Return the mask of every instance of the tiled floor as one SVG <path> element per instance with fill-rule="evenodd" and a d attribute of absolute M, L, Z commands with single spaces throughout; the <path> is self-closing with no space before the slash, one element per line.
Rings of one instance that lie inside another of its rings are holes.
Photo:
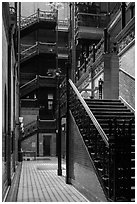
<path fill-rule="evenodd" d="M 71 185 L 66 184 L 65 181 L 65 162 L 62 166 L 63 172 L 63 176 L 57 176 L 57 159 L 55 158 L 47 158 L 47 159 L 40 161 L 23 161 L 19 187 L 17 199 L 17 202 L 88 202 L 88 200 Z"/>

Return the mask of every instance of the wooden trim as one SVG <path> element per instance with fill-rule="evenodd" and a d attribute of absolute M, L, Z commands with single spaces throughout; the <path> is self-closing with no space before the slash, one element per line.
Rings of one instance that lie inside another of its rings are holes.
<path fill-rule="evenodd" d="M 91 119 L 93 123 L 97 129 L 101 136 L 108 148 L 108 145 L 109 147 L 108 138 L 98 122 L 93 114 L 89 108 L 85 101 L 82 97 L 81 95 L 72 81 L 72 80 L 69 79 L 69 82 L 74 91 L 82 104 L 87 113 Z"/>

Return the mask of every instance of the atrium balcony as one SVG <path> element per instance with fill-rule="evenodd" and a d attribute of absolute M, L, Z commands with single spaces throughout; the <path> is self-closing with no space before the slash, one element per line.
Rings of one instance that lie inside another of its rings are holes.
<path fill-rule="evenodd" d="M 21 30 L 21 37 L 22 37 L 35 30 L 39 28 L 54 29 L 56 28 L 57 20 L 57 14 L 56 12 L 42 11 L 38 9 L 37 12 L 27 17 L 21 17 L 21 22 L 20 26 Z"/>
<path fill-rule="evenodd" d="M 98 14 L 86 13 L 78 12 L 76 16 L 76 38 L 79 39 L 88 39 L 97 40 L 101 39 L 103 35 L 103 31 L 104 27 L 106 27 L 108 23 L 108 15 L 106 14 Z"/>
<path fill-rule="evenodd" d="M 21 53 L 21 62 L 23 62 L 31 58 L 36 55 L 43 54 L 57 55 L 56 54 L 56 43 L 49 43 L 37 42 L 33 45 L 23 45 L 22 43 L 21 48 L 22 52 Z"/>

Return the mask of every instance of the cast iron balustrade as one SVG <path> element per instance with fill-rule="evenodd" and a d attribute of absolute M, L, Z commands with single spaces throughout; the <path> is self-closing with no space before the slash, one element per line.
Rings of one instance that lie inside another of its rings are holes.
<path fill-rule="evenodd" d="M 37 121 L 35 120 L 31 122 L 24 126 L 24 134 L 22 139 L 34 134 L 37 130 L 38 126 L 37 125 Z"/>
<path fill-rule="evenodd" d="M 58 23 L 58 27 L 59 31 L 61 29 L 68 29 L 69 25 L 69 21 L 67 20 L 59 20 Z"/>
<path fill-rule="evenodd" d="M 95 51 L 96 49 L 95 54 L 95 60 L 99 57 L 104 53 L 104 39 L 103 37 L 97 45 L 96 44 Z"/>
<path fill-rule="evenodd" d="M 42 21 L 49 22 L 56 22 L 57 18 L 57 13 L 53 12 L 46 11 L 42 11 L 38 9 L 37 12 L 27 17 L 21 17 L 21 29 L 23 29 L 29 26 L 34 24 L 35 23 Z"/>
<path fill-rule="evenodd" d="M 62 47 L 58 47 L 58 54 L 64 54 L 68 55 L 68 47 L 64 47 L 66 46 Z"/>
<path fill-rule="evenodd" d="M 42 120 L 38 119 L 40 120 L 35 120 L 31 122 L 24 126 L 24 133 L 22 139 L 22 140 L 26 139 L 31 136 L 32 136 L 38 132 L 41 133 L 43 133 L 48 132 L 46 133 L 53 132 L 51 133 L 55 132 L 56 128 L 56 121 L 55 119 L 49 120 Z"/>
<path fill-rule="evenodd" d="M 123 120 L 122 124 L 120 126 L 119 121 L 119 119 L 114 118 L 114 119 L 109 121 L 109 141 L 110 145 L 109 152 L 110 156 L 109 157 L 109 184 L 110 188 L 109 193 L 109 197 L 114 201 L 131 201 L 132 196 L 134 197 L 134 195 L 132 195 L 132 190 L 131 188 L 132 184 L 134 187 L 134 180 L 132 177 L 131 170 L 132 172 L 131 164 L 132 160 L 131 155 L 132 150 L 134 153 L 135 149 L 134 150 L 132 146 L 132 136 L 131 138 L 132 124 L 134 123 L 134 119 L 127 120 L 127 119 Z"/>
<path fill-rule="evenodd" d="M 38 106 L 38 100 L 36 99 L 21 99 L 21 107 L 25 107 L 29 108 L 29 107 L 33 108 L 37 108 Z"/>
<path fill-rule="evenodd" d="M 60 89 L 60 97 L 59 95 L 60 100 L 60 104 L 61 116 L 64 116 L 66 114 L 66 110 L 67 106 L 66 108 L 67 105 L 66 100 L 67 102 L 66 88 L 66 78 L 64 78 L 64 79 L 60 85 L 59 87 Z"/>
<path fill-rule="evenodd" d="M 85 144 L 87 148 L 92 160 L 93 160 L 96 173 L 101 184 L 108 201 L 130 201 L 135 198 L 134 191 L 135 182 L 134 175 L 135 177 L 134 166 L 134 156 L 135 152 L 134 139 L 134 116 L 121 102 L 117 100 L 113 101 L 107 100 L 103 102 L 102 100 L 94 100 L 88 99 L 85 101 L 81 96 L 77 89 L 71 80 L 69 80 L 69 107 L 77 125 L 82 136 Z M 61 101 L 65 103 L 65 96 L 63 98 L 64 90 L 61 95 Z M 111 110 L 107 107 L 111 103 Z M 91 106 L 92 108 L 93 111 L 91 111 Z M 98 104 L 96 108 L 97 102 Z M 103 104 L 103 106 L 100 105 Z"/>
<path fill-rule="evenodd" d="M 109 191 L 109 185 L 108 187 L 109 181 L 108 177 L 109 171 L 109 147 L 108 138 L 92 113 L 84 100 L 71 80 L 69 80 L 70 86 L 70 99 L 69 104 L 70 102 L 70 109 L 74 118 L 75 118 L 76 123 L 78 126 L 86 146 L 87 146 L 89 152 L 91 157 L 94 162 L 97 172 L 98 175 L 103 188 L 104 188 L 106 194 L 108 195 Z"/>
<path fill-rule="evenodd" d="M 76 19 L 76 28 L 80 26 L 87 27 L 103 28 L 107 26 L 107 21 L 108 17 L 107 14 L 99 14 L 83 13 L 78 13 Z"/>
<path fill-rule="evenodd" d="M 51 76 L 44 76 L 36 75 L 36 77 L 32 80 L 26 83 L 20 87 L 21 94 L 21 98 L 22 97 L 26 95 L 34 90 L 35 90 L 40 87 L 55 87 L 56 85 L 56 81 L 54 75 L 53 77 Z"/>
<path fill-rule="evenodd" d="M 27 58 L 28 60 L 28 58 L 40 53 L 55 54 L 56 54 L 56 43 L 50 43 L 36 42 L 37 43 L 31 46 L 26 49 L 23 48 L 23 44 L 22 47 L 23 51 L 21 53 L 21 61 L 25 60 Z M 25 46 L 26 48 L 26 45 Z"/>

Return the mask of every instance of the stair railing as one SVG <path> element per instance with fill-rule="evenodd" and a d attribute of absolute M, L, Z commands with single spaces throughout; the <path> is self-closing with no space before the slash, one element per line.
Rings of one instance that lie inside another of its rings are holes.
<path fill-rule="evenodd" d="M 37 74 L 36 77 L 30 81 L 20 87 L 21 89 L 36 81 L 38 77 L 37 78 Z"/>
<path fill-rule="evenodd" d="M 105 194 L 109 201 L 130 201 L 131 195 L 131 139 L 132 125 L 134 125 L 134 120 L 126 119 L 123 120 L 119 119 L 107 120 L 106 123 L 107 127 L 110 127 L 108 132 L 109 138 L 107 136 L 93 114 L 84 100 L 76 87 L 73 82 L 69 78 L 68 83 L 69 90 L 67 90 L 69 94 L 69 109 L 71 112 L 82 136 L 85 144 L 94 164 L 96 173 L 103 189 Z M 66 94 L 64 91 L 65 87 L 65 82 L 63 82 L 62 87 L 63 91 L 61 93 L 61 108 L 63 108 L 65 104 Z M 64 100 L 64 105 L 62 104 Z"/>
<path fill-rule="evenodd" d="M 69 93 L 70 97 L 69 98 L 69 106 L 72 114 L 75 119 L 75 121 L 83 138 L 85 145 L 86 146 L 91 157 L 95 168 L 96 173 L 98 176 L 98 178 L 106 196 L 108 197 L 109 191 L 109 143 L 108 138 L 98 122 L 79 92 L 73 82 L 69 79 L 69 86 L 70 84 Z"/>
<path fill-rule="evenodd" d="M 36 44 L 21 52 L 21 60 L 26 58 L 27 57 L 31 56 L 33 54 L 37 53 L 37 48 L 38 50 L 37 42 Z"/>
<path fill-rule="evenodd" d="M 93 122 L 93 123 L 97 129 L 100 134 L 100 135 L 107 146 L 107 147 L 109 146 L 108 139 L 108 138 L 98 122 L 93 114 L 89 108 L 85 101 L 82 97 L 78 90 L 72 81 L 72 80 L 69 79 L 69 83 L 77 96 L 79 100 L 83 106 L 89 116 Z"/>
<path fill-rule="evenodd" d="M 37 12 L 27 17 L 22 17 L 21 22 L 21 29 L 26 28 L 28 26 L 29 26 L 35 22 L 36 22 L 40 20 L 52 21 L 56 21 L 57 17 L 57 14 L 55 12 L 43 11 L 42 11 L 38 9 Z"/>
<path fill-rule="evenodd" d="M 55 53 L 56 51 L 56 43 L 48 43 L 40 42 L 36 42 L 34 45 L 30 46 L 26 49 L 24 49 L 21 53 L 21 60 L 22 60 L 34 54 L 42 52 L 44 53 L 48 52 L 51 53 Z M 23 45 L 22 46 L 23 48 Z"/>
<path fill-rule="evenodd" d="M 36 120 L 33 121 L 24 126 L 24 134 L 22 138 L 23 139 L 27 137 L 35 131 L 37 130 L 38 125 Z"/>

